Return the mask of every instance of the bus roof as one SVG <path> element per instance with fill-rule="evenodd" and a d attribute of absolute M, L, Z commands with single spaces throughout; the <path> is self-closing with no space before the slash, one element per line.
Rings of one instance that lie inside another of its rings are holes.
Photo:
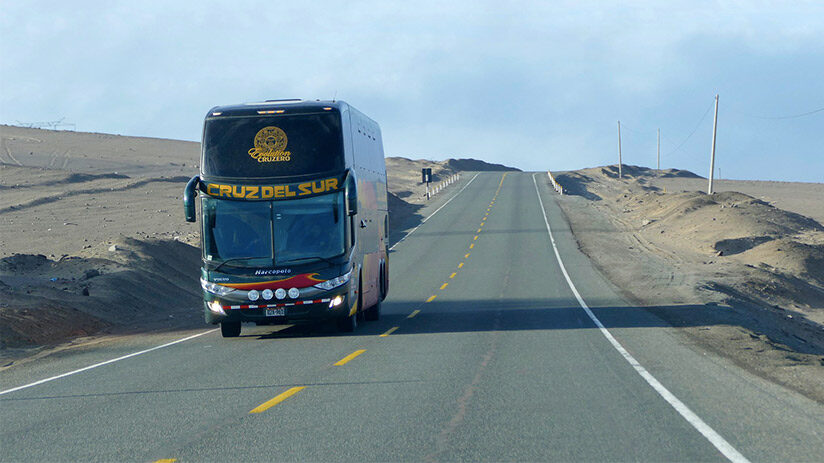
<path fill-rule="evenodd" d="M 269 111 L 276 111 L 283 110 L 286 114 L 291 113 L 317 112 L 334 109 L 338 111 L 341 111 L 350 106 L 345 102 L 340 100 L 333 101 L 327 100 L 311 100 L 289 99 L 287 100 L 270 100 L 230 105 L 218 106 L 213 108 L 208 112 L 207 117 L 222 116 L 245 116 L 243 115 L 255 116 L 265 114 Z"/>

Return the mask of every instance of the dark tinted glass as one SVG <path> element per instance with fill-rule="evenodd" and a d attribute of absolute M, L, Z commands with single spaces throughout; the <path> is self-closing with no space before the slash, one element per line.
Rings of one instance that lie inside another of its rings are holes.
<path fill-rule="evenodd" d="M 273 202 L 275 256 L 277 264 L 287 264 L 309 259 L 330 258 L 344 253 L 344 217 L 343 194 L 339 192 L 298 200 Z"/>
<path fill-rule="evenodd" d="M 342 191 L 303 199 L 283 201 L 234 201 L 203 197 L 203 236 L 204 256 L 208 261 L 219 263 L 232 259 L 234 266 L 259 266 L 272 265 L 273 241 L 275 264 L 301 263 L 308 260 L 320 260 L 336 257 L 344 252 L 344 231 L 345 211 Z"/>
<path fill-rule="evenodd" d="M 204 146 L 203 175 L 208 176 L 231 177 L 275 177 L 313 174 L 332 171 L 343 171 L 344 165 L 340 117 L 337 112 L 325 112 L 317 114 L 213 118 L 206 121 L 204 136 Z"/>
<path fill-rule="evenodd" d="M 219 261 L 244 258 L 248 259 L 263 258 L 271 262 L 272 249 L 271 202 L 226 201 L 203 197 L 203 221 L 204 255 L 208 261 Z"/>

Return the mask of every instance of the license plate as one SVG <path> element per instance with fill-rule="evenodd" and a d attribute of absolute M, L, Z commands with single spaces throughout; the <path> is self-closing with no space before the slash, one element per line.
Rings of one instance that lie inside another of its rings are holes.
<path fill-rule="evenodd" d="M 270 317 L 285 316 L 286 310 L 286 308 L 266 308 L 265 311 L 265 316 Z"/>

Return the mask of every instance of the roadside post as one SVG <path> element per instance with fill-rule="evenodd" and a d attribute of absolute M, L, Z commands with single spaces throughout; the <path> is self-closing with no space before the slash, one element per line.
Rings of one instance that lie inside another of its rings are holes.
<path fill-rule="evenodd" d="M 622 157 L 621 136 L 621 125 L 619 120 L 618 123 L 618 152 L 619 156 L 618 169 L 619 174 L 618 177 L 622 179 Z"/>
<path fill-rule="evenodd" d="M 711 152 L 711 160 L 709 173 L 708 190 L 708 194 L 713 194 L 713 177 L 715 161 L 716 141 L 717 125 L 718 107 L 718 103 L 719 97 L 716 93 L 715 100 L 715 111 L 713 125 L 712 147 Z"/>
<path fill-rule="evenodd" d="M 428 201 L 430 199 L 429 184 L 431 182 L 432 170 L 431 168 L 422 168 L 422 181 L 425 185 L 426 190 L 426 197 Z"/>

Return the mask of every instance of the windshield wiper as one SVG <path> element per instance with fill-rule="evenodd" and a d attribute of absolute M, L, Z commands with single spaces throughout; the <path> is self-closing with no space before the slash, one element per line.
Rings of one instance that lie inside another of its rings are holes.
<path fill-rule="evenodd" d="M 331 266 L 336 265 L 335 262 L 328 258 L 323 257 L 319 256 L 306 256 L 308 257 L 303 257 L 292 259 L 289 260 L 284 262 L 280 262 L 279 265 L 298 261 L 314 259 L 321 260 L 327 263 Z"/>
<path fill-rule="evenodd" d="M 228 263 L 230 262 L 242 260 L 254 259 L 256 257 L 235 257 L 237 258 L 233 258 L 227 259 L 218 264 L 217 265 L 216 267 L 211 270 L 213 271 L 218 271 L 223 265 Z"/>

